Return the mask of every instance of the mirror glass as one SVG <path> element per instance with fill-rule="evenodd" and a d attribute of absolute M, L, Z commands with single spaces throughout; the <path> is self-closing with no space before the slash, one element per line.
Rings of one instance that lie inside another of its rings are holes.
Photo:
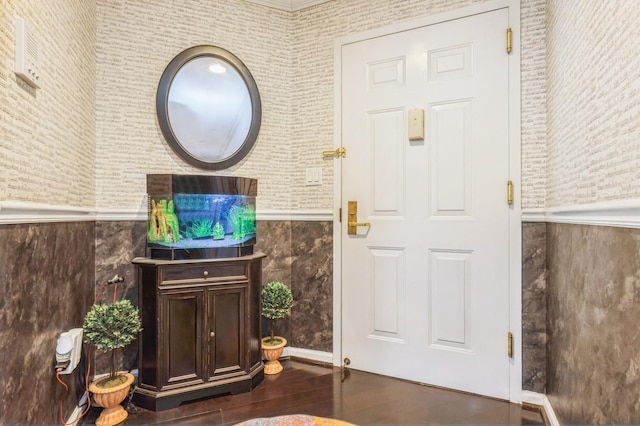
<path fill-rule="evenodd" d="M 164 136 L 173 150 L 188 163 L 201 168 L 210 169 L 220 169 L 228 167 L 238 162 L 249 152 L 256 140 L 261 120 L 261 110 L 259 94 L 254 80 L 248 70 L 239 59 L 226 50 L 212 46 L 196 46 L 185 51 L 174 58 L 164 72 L 159 85 L 157 99 L 158 120 Z"/>

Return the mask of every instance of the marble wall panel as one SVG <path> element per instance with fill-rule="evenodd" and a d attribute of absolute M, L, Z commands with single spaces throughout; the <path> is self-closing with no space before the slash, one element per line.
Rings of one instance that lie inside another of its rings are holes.
<path fill-rule="evenodd" d="M 280 281 L 291 286 L 291 231 L 292 221 L 258 221 L 256 233 L 257 235 L 257 241 L 255 249 L 267 255 L 263 261 L 263 284 L 272 281 Z"/>
<path fill-rule="evenodd" d="M 603 393 L 610 386 L 637 386 L 639 380 L 633 366 L 640 362 L 625 350 L 622 341 L 638 342 L 639 338 L 631 334 L 633 320 L 639 319 L 631 301 L 637 301 L 638 272 L 639 232 L 620 231 L 613 228 L 593 228 L 608 233 L 590 235 L 589 227 L 537 224 L 523 224 L 523 368 L 525 389 L 544 393 L 546 369 L 550 377 L 550 391 L 554 404 L 568 420 L 629 419 L 631 415 L 614 417 L 608 412 L 620 405 L 609 402 L 596 410 L 600 415 L 592 414 L 581 417 L 566 413 L 597 406 L 587 394 L 582 402 L 571 402 L 579 387 L 586 384 L 597 383 Z M 56 401 L 62 390 L 53 379 L 51 368 L 56 338 L 61 331 L 79 326 L 99 285 L 117 273 L 126 278 L 117 295 L 136 300 L 135 270 L 130 262 L 134 257 L 145 255 L 145 223 L 141 221 L 113 222 L 19 225 L 0 226 L 0 278 L 4 284 L 0 289 L 0 335 L 4 343 L 0 351 L 4 367 L 0 380 L 4 390 L 3 403 L 0 412 L 0 423 L 55 423 L 53 406 L 51 410 L 33 409 L 42 406 L 39 401 Z M 291 286 L 295 300 L 291 316 L 277 324 L 277 332 L 287 337 L 293 347 L 332 352 L 332 253 L 332 222 L 259 221 L 257 249 L 267 255 L 263 264 L 263 281 L 280 280 Z M 612 329 L 619 330 L 619 334 L 599 329 L 608 344 L 586 349 L 584 339 L 576 338 L 574 329 L 584 323 L 582 310 L 593 311 L 593 318 L 613 318 Z M 607 360 L 623 353 L 625 362 L 601 361 L 606 373 L 623 379 L 608 384 L 603 380 L 591 380 L 595 366 L 582 367 L 585 362 L 576 354 L 595 349 L 595 353 L 607 352 Z M 606 266 L 600 275 L 610 276 L 599 297 L 617 298 L 618 302 L 601 307 L 588 298 L 573 297 L 584 291 L 593 291 L 593 261 L 594 257 Z M 546 259 L 553 265 L 552 279 L 560 283 L 549 295 L 550 358 L 544 367 L 546 328 L 540 324 L 545 319 Z M 581 268 L 589 269 L 580 276 L 589 277 L 578 292 L 576 279 L 567 279 Z M 34 374 L 48 384 L 35 390 L 28 386 Z M 64 379 L 72 384 L 72 392 L 80 391 L 79 377 L 72 376 Z M 123 368 L 135 361 L 135 350 L 120 360 Z M 70 413 L 77 398 L 66 398 L 65 411 Z M 548 256 L 544 256 L 547 231 L 556 229 L 548 243 Z M 98 359 L 96 373 L 106 372 L 106 363 Z M 588 260 L 570 264 L 572 259 L 583 255 L 583 249 Z M 636 407 L 631 395 L 627 406 Z M 626 321 L 624 328 L 616 322 L 622 318 Z M 31 376 L 24 376 L 23 371 L 32 371 Z M 566 227 L 574 232 L 560 232 Z M 568 369 L 567 358 L 573 361 Z"/>
<path fill-rule="evenodd" d="M 125 297 L 137 303 L 136 269 L 131 262 L 133 258 L 145 256 L 146 232 L 145 234 L 146 225 L 143 221 L 129 221 L 107 222 L 96 222 L 96 291 L 105 282 L 117 274 L 126 280 L 118 288 L 118 298 Z M 109 297 L 105 294 L 100 300 L 106 301 L 114 294 L 110 292 Z"/>
<path fill-rule="evenodd" d="M 291 288 L 291 221 L 258 221 L 256 233 L 257 237 L 256 250 L 266 254 L 262 266 L 262 278 L 263 284 L 272 281 L 281 281 Z M 291 316 L 278 320 L 274 320 L 274 334 L 284 337 L 290 342 L 291 340 Z M 262 320 L 262 333 L 264 337 L 270 333 L 270 321 L 263 317 Z"/>
<path fill-rule="evenodd" d="M 522 228 L 523 260 L 522 271 L 522 325 L 523 389 L 544 394 L 546 387 L 546 343 L 547 339 L 546 328 L 547 315 L 546 300 L 546 223 L 523 223 Z"/>
<path fill-rule="evenodd" d="M 81 327 L 84 316 L 93 299 L 94 285 L 95 232 L 93 222 L 49 223 L 0 226 L 0 356 L 0 387 L 2 391 L 2 403 L 0 407 L 0 424 L 58 424 L 58 402 L 65 389 L 56 381 L 53 367 L 57 337 L 62 332 L 74 327 Z M 74 373 L 61 377 L 71 388 L 70 396 L 64 399 L 63 410 L 66 416 L 70 415 L 78 400 L 78 393 L 83 391 L 81 368 L 77 368 Z"/>
<path fill-rule="evenodd" d="M 114 295 L 114 287 L 103 285 L 106 281 L 112 278 L 117 274 L 125 279 L 123 283 L 119 283 L 116 288 L 116 296 L 117 300 L 125 298 L 131 300 L 136 307 L 138 298 L 135 267 L 131 262 L 133 258 L 145 255 L 146 235 L 146 223 L 142 221 L 98 221 L 96 227 L 95 290 L 99 302 L 103 303 L 111 301 Z M 129 370 L 137 367 L 137 342 L 134 342 L 121 350 L 116 351 L 117 370 Z M 95 353 L 95 372 L 100 374 L 109 372 L 110 357 L 103 353 Z"/>
<path fill-rule="evenodd" d="M 548 303 L 548 332 L 547 393 L 561 424 L 640 424 L 640 400 L 638 393 L 640 386 L 640 296 L 640 230 L 636 229 L 560 224 L 547 224 Z"/>
<path fill-rule="evenodd" d="M 292 222 L 292 262 L 291 266 L 292 288 L 294 299 L 294 306 L 291 317 L 292 337 L 291 346 L 327 352 L 333 352 L 333 341 L 332 337 L 333 323 L 333 233 L 332 222 Z"/>

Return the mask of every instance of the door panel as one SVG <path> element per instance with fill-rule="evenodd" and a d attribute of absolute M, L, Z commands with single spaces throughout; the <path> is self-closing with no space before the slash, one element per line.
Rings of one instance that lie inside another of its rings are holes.
<path fill-rule="evenodd" d="M 244 374 L 246 367 L 245 338 L 245 315 L 246 293 L 244 288 L 233 288 L 212 289 L 208 290 L 208 299 L 210 316 L 209 323 L 210 330 L 209 335 L 209 377 L 217 379 L 224 375 Z"/>
<path fill-rule="evenodd" d="M 187 383 L 194 384 L 203 383 L 202 334 L 202 326 L 204 299 L 204 291 L 164 292 L 160 294 L 161 308 L 165 314 L 162 317 L 163 321 L 160 338 L 165 340 L 160 346 L 168 349 L 161 355 L 165 357 L 163 364 L 166 368 L 163 372 L 163 390 L 182 386 Z"/>
<path fill-rule="evenodd" d="M 471 303 L 469 299 L 470 293 L 471 252 L 455 252 L 430 250 L 430 268 L 431 273 L 429 278 L 430 306 L 429 310 L 431 327 L 430 332 L 430 346 L 438 345 L 443 348 L 469 349 L 470 326 L 467 313 Z"/>
<path fill-rule="evenodd" d="M 442 104 L 435 104 L 430 106 L 430 122 L 432 131 L 430 135 L 431 161 L 430 167 L 432 172 L 431 186 L 432 202 L 432 215 L 439 216 L 471 216 L 471 175 L 470 171 L 471 151 L 471 117 L 472 103 L 470 99 Z"/>
<path fill-rule="evenodd" d="M 509 316 L 509 210 L 505 198 L 509 167 L 508 112 L 508 58 L 504 46 L 504 35 L 508 22 L 508 11 L 503 9 L 349 44 L 342 47 L 341 140 L 349 155 L 342 162 L 342 209 L 347 211 L 347 201 L 358 201 L 358 222 L 369 222 L 371 227 L 358 227 L 358 235 L 347 235 L 347 221 L 342 221 L 342 356 L 350 358 L 352 368 L 508 399 L 509 395 L 509 360 L 505 351 Z M 424 140 L 408 141 L 408 110 L 423 109 L 426 127 Z"/>
<path fill-rule="evenodd" d="M 370 114 L 372 141 L 372 160 L 371 165 L 372 169 L 369 173 L 374 179 L 372 188 L 373 210 L 374 214 L 402 214 L 404 201 L 404 151 L 402 142 L 404 122 L 404 110 L 399 109 L 394 111 L 374 112 Z"/>
<path fill-rule="evenodd" d="M 373 267 L 373 315 L 372 334 L 384 337 L 389 337 L 400 338 L 399 319 L 401 314 L 400 310 L 402 297 L 404 293 L 403 260 L 403 250 L 384 248 L 371 248 L 370 251 Z"/>

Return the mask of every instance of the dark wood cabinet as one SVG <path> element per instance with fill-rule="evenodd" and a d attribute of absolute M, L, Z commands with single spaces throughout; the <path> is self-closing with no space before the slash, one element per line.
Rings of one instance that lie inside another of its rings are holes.
<path fill-rule="evenodd" d="M 133 400 L 136 405 L 156 411 L 175 408 L 185 401 L 227 393 L 239 393 L 249 391 L 264 379 L 260 349 L 261 327 L 260 312 L 261 262 L 264 254 L 257 254 L 237 258 L 176 261 L 138 258 L 132 262 L 137 266 L 139 301 L 143 329 L 139 338 L 138 381 Z"/>

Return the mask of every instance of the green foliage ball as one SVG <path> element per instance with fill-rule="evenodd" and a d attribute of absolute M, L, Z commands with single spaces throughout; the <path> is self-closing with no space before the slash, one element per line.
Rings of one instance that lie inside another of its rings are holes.
<path fill-rule="evenodd" d="M 124 347 L 131 343 L 142 329 L 139 313 L 138 309 L 133 306 L 130 301 L 125 299 L 111 303 L 94 305 L 86 315 L 83 323 L 84 341 L 89 344 L 95 346 L 98 350 L 106 352 L 115 349 Z"/>
<path fill-rule="evenodd" d="M 262 315 L 266 318 L 271 320 L 285 318 L 293 302 L 293 297 L 290 289 L 283 282 L 272 281 L 263 286 L 261 291 L 262 299 Z"/>

